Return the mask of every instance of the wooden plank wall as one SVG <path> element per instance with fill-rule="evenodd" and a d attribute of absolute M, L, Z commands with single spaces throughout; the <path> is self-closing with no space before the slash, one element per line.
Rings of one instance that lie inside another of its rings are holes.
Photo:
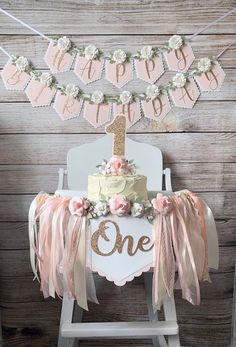
<path fill-rule="evenodd" d="M 65 164 L 67 151 L 70 147 L 99 138 L 104 129 L 95 129 L 81 118 L 62 122 L 52 108 L 32 108 L 23 93 L 6 91 L 1 80 L 0 85 L 0 254 L 0 303 L 4 336 L 6 346 L 56 346 L 61 300 L 42 299 L 38 283 L 32 281 L 32 275 L 29 263 L 29 248 L 27 236 L 27 212 L 30 202 L 36 193 L 41 190 L 52 192 L 57 188 L 57 169 Z M 199 308 L 182 301 L 177 293 L 177 310 L 183 346 L 224 347 L 229 346 L 230 334 L 234 263 L 236 255 L 236 196 L 235 192 L 236 166 L 236 45 L 222 56 L 220 61 L 227 75 L 221 91 L 213 93 L 204 93 L 193 110 L 174 109 L 160 127 L 144 119 L 130 129 L 130 137 L 138 141 L 143 141 L 160 147 L 163 151 L 166 165 L 171 166 L 174 189 L 189 188 L 199 193 L 211 206 L 216 217 L 220 243 L 220 269 L 212 272 L 212 284 L 202 284 L 202 303 Z M 94 44 L 108 51 L 120 48 L 135 50 L 145 44 L 161 45 L 173 34 L 191 34 L 235 6 L 236 2 L 228 0 L 194 1 L 112 1 L 34 0 L 8 1 L 0 0 L 1 7 L 11 12 L 48 35 L 63 34 L 70 35 L 77 44 Z M 147 319 L 143 282 L 142 276 L 124 287 L 118 288 L 102 279 L 98 279 L 100 306 L 92 305 L 84 320 L 91 321 Z M 48 69 L 42 59 L 48 43 L 1 14 L 0 19 L 0 42 L 10 53 L 27 55 L 38 69 Z M 236 38 L 236 15 L 231 15 L 196 39 L 193 44 L 196 58 L 219 53 L 222 48 Z M 82 342 L 80 346 L 148 346 L 152 343 L 148 341 L 105 341 Z M 88 91 L 100 88 L 105 92 L 117 92 L 115 87 L 103 80 L 84 88 Z M 58 76 L 61 82 L 79 82 L 71 72 Z M 146 88 L 145 83 L 135 80 L 126 87 L 138 91 Z M 176 116 L 176 130 L 168 134 L 169 125 Z M 0 65 L 2 69 L 7 57 L 0 53 Z M 172 74 L 167 72 L 160 82 L 166 82 Z"/>

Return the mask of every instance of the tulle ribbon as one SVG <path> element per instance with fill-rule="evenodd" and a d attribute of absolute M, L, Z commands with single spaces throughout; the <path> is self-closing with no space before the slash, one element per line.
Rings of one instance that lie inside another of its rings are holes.
<path fill-rule="evenodd" d="M 206 232 L 204 205 L 203 201 L 191 192 L 186 191 L 178 195 L 174 195 L 166 197 L 158 194 L 156 199 L 152 200 L 155 211 L 155 216 L 153 224 L 154 240 L 154 264 L 153 287 L 153 307 L 154 311 L 160 308 L 166 295 L 173 299 L 173 292 L 175 280 L 175 273 L 177 268 L 181 290 L 182 288 L 182 297 L 195 305 L 200 305 L 200 292 L 199 281 L 206 280 L 210 280 L 209 276 L 208 267 L 207 239 Z"/>
<path fill-rule="evenodd" d="M 86 216 L 72 215 L 68 209 L 69 199 L 56 196 L 50 196 L 45 193 L 41 193 L 32 201 L 29 211 L 29 229 L 30 251 L 31 266 L 36 278 L 41 281 L 41 289 L 45 297 L 51 296 L 55 298 L 55 293 L 61 298 L 65 292 L 71 297 L 76 298 L 78 305 L 87 310 L 88 308 L 87 300 L 98 303 L 96 295 L 96 291 L 92 273 L 86 266 L 86 253 L 87 249 L 86 244 L 86 238 L 87 220 Z M 36 226 L 39 221 L 39 227 Z"/>

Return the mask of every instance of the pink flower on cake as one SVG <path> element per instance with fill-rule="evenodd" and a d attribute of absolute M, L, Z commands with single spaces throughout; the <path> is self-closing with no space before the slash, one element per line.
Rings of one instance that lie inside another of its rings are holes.
<path fill-rule="evenodd" d="M 70 211 L 72 215 L 76 215 L 81 217 L 86 215 L 87 213 L 87 211 L 90 205 L 89 201 L 86 198 L 82 197 L 74 197 L 70 200 L 69 205 L 69 211 Z"/>
<path fill-rule="evenodd" d="M 128 214 L 130 210 L 130 203 L 128 199 L 125 196 L 121 195 L 114 195 L 109 201 L 110 212 L 115 215 L 120 216 L 120 217 Z"/>
<path fill-rule="evenodd" d="M 164 194 L 158 193 L 156 197 L 157 198 L 152 199 L 151 202 L 155 211 L 155 212 L 159 213 L 163 215 L 165 215 L 171 211 L 173 206 L 172 207 L 172 203 L 169 198 L 170 197 L 164 196 L 162 195 Z"/>

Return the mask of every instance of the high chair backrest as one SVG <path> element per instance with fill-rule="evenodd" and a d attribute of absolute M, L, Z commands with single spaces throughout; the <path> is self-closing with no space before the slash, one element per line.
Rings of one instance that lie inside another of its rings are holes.
<path fill-rule="evenodd" d="M 88 175 L 98 171 L 95 165 L 99 165 L 105 159 L 109 160 L 112 155 L 112 135 L 107 135 L 91 143 L 69 149 L 67 157 L 67 166 L 68 188 L 71 190 L 79 190 L 83 191 L 87 190 L 87 183 Z M 128 160 L 133 159 L 138 168 L 137 169 L 137 173 L 147 176 L 147 187 L 149 191 L 162 191 L 163 167 L 163 161 L 160 149 L 147 144 L 137 142 L 127 138 L 126 139 L 125 155 Z"/>

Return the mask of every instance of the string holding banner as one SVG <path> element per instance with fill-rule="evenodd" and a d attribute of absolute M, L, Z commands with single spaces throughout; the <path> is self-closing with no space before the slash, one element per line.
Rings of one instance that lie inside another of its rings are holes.
<path fill-rule="evenodd" d="M 137 77 L 151 84 L 155 83 L 164 73 L 163 55 L 167 63 L 169 70 L 186 73 L 195 59 L 193 51 L 190 44 L 198 35 L 236 11 L 236 8 L 233 8 L 188 37 L 181 35 L 173 35 L 163 47 L 159 47 L 145 46 L 133 54 L 120 49 L 114 51 L 114 52 L 107 54 L 93 45 L 89 45 L 85 47 L 80 47 L 76 45 L 66 36 L 60 37 L 56 40 L 50 38 L 23 21 L 4 10 L 0 9 L 1 12 L 19 23 L 48 41 L 49 45 L 45 55 L 44 59 L 53 74 L 68 71 L 72 68 L 73 61 L 75 60 L 75 64 L 74 71 L 78 78 L 85 84 L 94 82 L 102 78 L 104 64 L 105 66 L 105 78 L 115 86 L 121 88 L 133 79 L 133 74 L 135 69 Z"/>

